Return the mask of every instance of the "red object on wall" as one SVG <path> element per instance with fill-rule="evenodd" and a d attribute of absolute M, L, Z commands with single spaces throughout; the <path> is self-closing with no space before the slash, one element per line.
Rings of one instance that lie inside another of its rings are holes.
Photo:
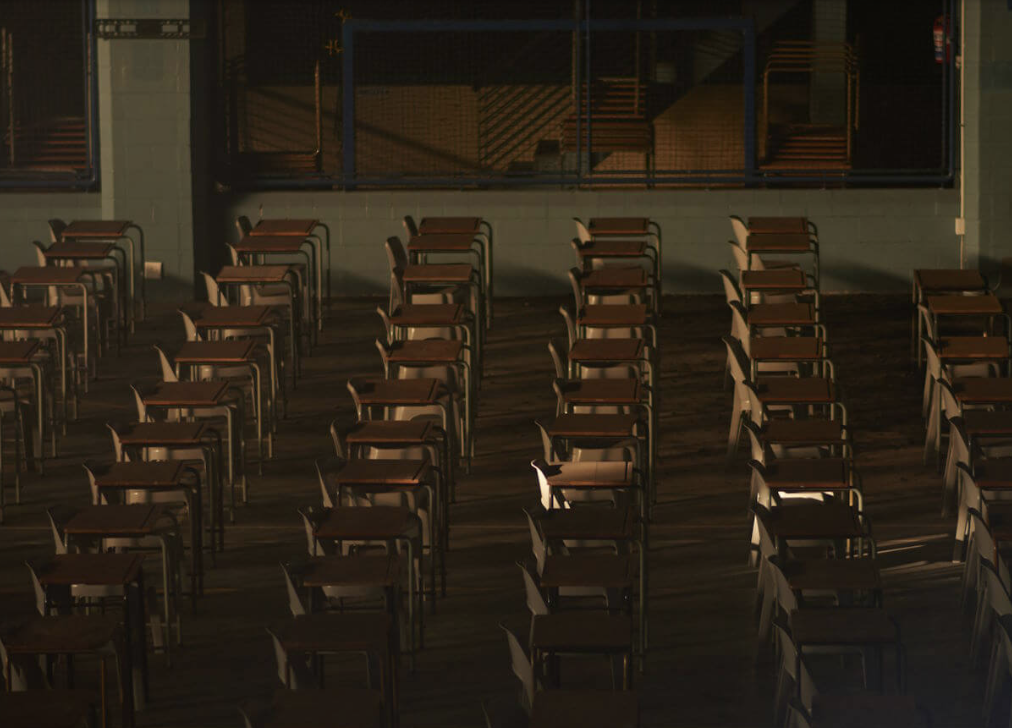
<path fill-rule="evenodd" d="M 952 43 L 951 34 L 951 24 L 948 20 L 945 15 L 939 15 L 935 20 L 933 26 L 933 35 L 934 57 L 936 63 L 948 62 L 951 58 L 951 47 Z"/>

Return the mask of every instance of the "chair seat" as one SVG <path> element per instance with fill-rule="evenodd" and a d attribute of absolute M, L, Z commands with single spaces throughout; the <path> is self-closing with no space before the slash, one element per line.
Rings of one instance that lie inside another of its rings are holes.
<path fill-rule="evenodd" d="M 791 588 L 801 591 L 876 591 L 881 589 L 881 579 L 877 559 L 804 559 L 791 561 L 783 565 L 782 570 Z"/>
<path fill-rule="evenodd" d="M 766 466 L 764 479 L 768 487 L 775 489 L 792 490 L 824 490 L 850 487 L 848 462 L 841 458 L 782 458 L 774 461 Z"/>

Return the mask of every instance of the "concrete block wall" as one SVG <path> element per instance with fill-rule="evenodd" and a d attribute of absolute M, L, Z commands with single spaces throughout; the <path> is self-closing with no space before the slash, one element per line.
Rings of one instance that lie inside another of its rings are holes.
<path fill-rule="evenodd" d="M 164 262 L 165 281 L 148 287 L 149 297 L 174 296 L 191 291 L 193 272 L 193 234 L 190 129 L 191 119 L 189 42 L 173 40 L 97 40 L 97 56 L 99 96 L 101 176 L 101 218 L 134 220 L 144 231 L 147 260 Z M 189 0 L 97 0 L 97 17 L 189 18 Z"/>
<path fill-rule="evenodd" d="M 978 113 L 975 117 L 966 116 L 976 122 L 977 139 L 968 138 L 968 144 L 974 143 L 976 167 L 967 168 L 967 181 L 974 177 L 975 211 L 979 221 L 978 253 L 983 265 L 995 266 L 998 259 L 1012 254 L 1012 138 L 1008 135 L 1012 125 L 1012 42 L 1012 10 L 1004 0 L 967 0 L 967 13 L 979 14 L 979 40 L 974 67 L 967 66 L 966 73 L 977 88 L 971 88 L 971 80 L 967 78 L 967 88 L 976 93 Z M 966 198 L 970 201 L 969 185 Z M 972 50 L 968 39 L 967 50 Z M 969 151 L 966 158 L 971 161 Z"/>
<path fill-rule="evenodd" d="M 331 227 L 334 294 L 381 293 L 388 284 L 387 264 L 382 243 L 391 234 L 404 238 L 401 216 L 480 215 L 492 223 L 495 234 L 496 292 L 501 295 L 532 295 L 568 292 L 565 274 L 575 261 L 568 241 L 575 235 L 572 217 L 644 215 L 659 221 L 663 232 L 666 291 L 711 294 L 721 291 L 716 271 L 731 264 L 726 242 L 732 235 L 727 215 L 806 215 L 818 223 L 822 248 L 823 289 L 828 292 L 908 291 L 912 267 L 956 267 L 957 243 L 952 223 L 959 210 L 956 190 L 914 190 L 794 190 L 554 191 L 283 192 L 237 195 L 223 201 L 221 229 L 234 238 L 231 219 L 242 213 L 255 220 L 262 203 L 264 217 L 318 218 Z"/>

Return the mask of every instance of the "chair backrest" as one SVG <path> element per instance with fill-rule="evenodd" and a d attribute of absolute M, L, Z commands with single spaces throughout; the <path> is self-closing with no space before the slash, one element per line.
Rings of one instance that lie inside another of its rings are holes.
<path fill-rule="evenodd" d="M 65 506 L 53 506 L 47 508 L 46 512 L 51 529 L 54 543 L 55 553 L 60 554 L 68 554 L 68 542 L 66 533 L 64 529 L 66 523 L 76 512 L 76 508 Z"/>
<path fill-rule="evenodd" d="M 1012 614 L 1012 599 L 1009 594 L 1008 585 L 1002 582 L 1001 576 L 993 563 L 982 559 L 980 565 L 981 571 L 984 576 L 990 607 L 999 618 Z"/>
<path fill-rule="evenodd" d="M 418 229 L 416 223 L 411 215 L 405 215 L 402 219 L 403 226 L 409 239 L 418 235 Z"/>
<path fill-rule="evenodd" d="M 742 296 L 736 278 L 728 270 L 722 269 L 719 272 L 723 284 L 726 300 L 729 304 L 733 301 L 742 302 Z"/>
<path fill-rule="evenodd" d="M 163 350 L 157 345 L 153 345 L 153 349 L 157 352 L 159 358 L 159 362 L 161 370 L 161 375 L 164 382 L 174 382 L 178 381 L 173 365 Z"/>
<path fill-rule="evenodd" d="M 747 322 L 747 313 L 743 305 L 740 301 L 731 301 L 728 305 L 732 312 L 731 336 L 739 341 L 746 356 L 750 359 L 750 354 L 751 332 Z"/>
<path fill-rule="evenodd" d="M 500 627 L 506 635 L 510 654 L 512 670 L 521 683 L 524 706 L 529 710 L 533 702 L 535 690 L 535 683 L 533 666 L 516 635 L 504 625 L 500 623 Z"/>
<path fill-rule="evenodd" d="M 743 219 L 736 215 L 730 215 L 729 218 L 734 235 L 737 242 L 743 248 L 746 246 L 748 234 L 748 229 Z"/>
<path fill-rule="evenodd" d="M 342 437 L 337 426 L 337 418 L 330 423 L 329 431 L 336 457 L 344 459 L 348 459 L 348 453 L 345 441 Z"/>
<path fill-rule="evenodd" d="M 224 298 L 216 281 L 213 276 L 205 272 L 200 273 L 203 279 L 209 303 L 214 306 L 224 306 L 228 303 Z"/>
<path fill-rule="evenodd" d="M 34 563 L 26 561 L 36 600 L 36 606 L 38 613 L 42 616 L 48 616 L 60 603 L 69 603 L 71 594 L 69 585 L 63 586 L 50 585 L 48 589 L 43 587 L 39 579 Z"/>
<path fill-rule="evenodd" d="M 938 333 L 935 326 L 935 321 L 925 304 L 918 304 L 918 314 L 924 327 L 925 337 L 933 341 L 938 341 Z"/>
<path fill-rule="evenodd" d="M 541 436 L 544 460 L 548 462 L 556 462 L 561 459 L 556 452 L 551 438 L 546 429 L 540 422 L 536 420 L 535 424 L 538 429 Z"/>
<path fill-rule="evenodd" d="M 278 676 L 280 681 L 292 689 L 304 689 L 317 686 L 304 655 L 289 655 L 285 650 L 278 636 L 268 628 L 267 632 L 271 635 L 276 662 Z"/>
<path fill-rule="evenodd" d="M 366 412 L 364 411 L 358 389 L 359 383 L 353 378 L 348 380 L 347 379 L 346 387 L 351 397 L 356 410 L 357 419 L 361 421 L 365 419 Z"/>
<path fill-rule="evenodd" d="M 398 269 L 404 270 L 408 263 L 408 257 L 405 249 L 399 237 L 395 236 L 391 236 L 385 241 L 384 246 L 387 255 L 389 267 L 391 271 Z"/>
<path fill-rule="evenodd" d="M 725 345 L 727 351 L 731 374 L 736 386 L 743 384 L 747 384 L 751 382 L 751 367 L 747 356 L 741 343 L 737 338 L 729 336 L 723 336 L 722 340 Z"/>
<path fill-rule="evenodd" d="M 548 481 L 546 470 L 551 467 L 545 460 L 537 459 L 531 461 L 531 465 L 535 472 L 539 483 L 539 492 L 541 505 L 544 510 L 549 510 L 553 504 L 553 496 Z M 568 504 L 560 493 L 554 496 L 554 506 L 561 508 L 568 507 Z"/>
<path fill-rule="evenodd" d="M 809 671 L 803 654 L 799 654 L 796 644 L 790 634 L 779 620 L 775 620 L 773 625 L 777 635 L 777 641 L 781 649 L 781 669 L 791 678 L 793 685 L 787 686 L 786 695 L 796 695 L 806 711 L 810 712 L 814 698 L 818 693 L 813 679 Z M 800 665 L 800 675 L 796 674 Z"/>
<path fill-rule="evenodd" d="M 574 217 L 573 220 L 576 228 L 577 238 L 580 242 L 584 244 L 591 241 L 592 237 L 589 232 L 585 224 L 578 218 Z"/>
<path fill-rule="evenodd" d="M 406 291 L 403 276 L 403 269 L 395 268 L 390 271 L 390 292 L 388 305 L 391 312 L 404 305 L 407 301 Z"/>
<path fill-rule="evenodd" d="M 252 232 L 253 227 L 248 217 L 249 216 L 242 215 L 234 217 L 234 224 L 240 240 L 244 238 Z"/>
<path fill-rule="evenodd" d="M 765 465 L 768 461 L 771 455 L 768 451 L 768 447 L 762 438 L 761 430 L 758 425 L 750 420 L 743 420 L 742 424 L 748 434 L 751 447 L 751 459 Z"/>
<path fill-rule="evenodd" d="M 36 262 L 38 266 L 46 267 L 48 261 L 45 255 L 45 247 L 38 241 L 32 241 L 32 244 L 35 250 L 36 256 Z"/>
<path fill-rule="evenodd" d="M 1007 590 L 1010 583 L 1010 574 L 1005 560 L 999 555 L 995 564 L 995 556 L 997 552 L 992 532 L 978 511 L 972 508 L 967 510 L 971 525 L 971 559 L 977 561 L 978 567 L 973 567 L 972 561 L 967 564 L 967 568 L 981 568 L 982 563 L 990 563 L 997 571 L 1001 582 Z"/>
<path fill-rule="evenodd" d="M 525 587 L 526 600 L 527 606 L 532 615 L 546 615 L 550 613 L 549 608 L 537 584 L 534 576 L 523 562 L 516 562 L 521 572 Z"/>
<path fill-rule="evenodd" d="M 86 473 L 92 498 L 92 505 L 100 505 L 104 504 L 105 499 L 99 490 L 96 484 L 95 471 L 95 466 L 91 463 L 84 463 L 82 466 Z"/>
<path fill-rule="evenodd" d="M 334 508 L 334 503 L 327 484 L 325 473 L 343 466 L 344 460 L 340 458 L 331 458 L 317 459 L 315 463 L 322 496 L 322 503 L 325 508 Z"/>
<path fill-rule="evenodd" d="M 47 221 L 51 236 L 51 242 L 55 243 L 60 242 L 63 233 L 67 226 L 66 222 L 59 218 L 53 218 Z"/>
<path fill-rule="evenodd" d="M 280 564 L 284 579 L 289 600 L 289 608 L 293 616 L 301 616 L 308 613 L 299 594 L 293 575 L 293 570 L 290 565 L 280 561 Z"/>
<path fill-rule="evenodd" d="M 738 243 L 732 240 L 727 242 L 735 264 L 739 271 L 745 271 L 749 269 L 749 257 L 745 249 Z"/>
<path fill-rule="evenodd" d="M 942 379 L 940 359 L 933 338 L 923 338 L 922 343 L 924 348 L 926 363 L 926 374 L 934 379 Z"/>
<path fill-rule="evenodd" d="M 234 266 L 240 266 L 240 257 L 238 252 L 234 246 L 229 243 L 225 243 L 226 251 L 228 252 L 230 264 Z"/>
<path fill-rule="evenodd" d="M 565 322 L 568 340 L 570 349 L 572 349 L 579 337 L 575 321 L 572 314 L 567 307 L 564 305 L 559 307 L 559 312 Z"/>
<path fill-rule="evenodd" d="M 760 554 L 763 558 L 768 559 L 773 558 L 776 554 L 776 546 L 768 528 L 765 516 L 768 512 L 762 505 L 757 506 L 765 512 L 761 518 L 757 512 L 755 520 L 755 525 L 758 538 L 758 542 Z"/>
<path fill-rule="evenodd" d="M 568 278 L 574 298 L 574 311 L 579 311 L 583 308 L 585 301 L 585 293 L 582 284 L 582 272 L 577 268 L 571 268 L 567 273 Z"/>
<path fill-rule="evenodd" d="M 555 368 L 555 376 L 563 379 L 567 377 L 567 366 L 563 356 L 559 351 L 555 339 L 549 339 L 547 346 Z"/>
<path fill-rule="evenodd" d="M 197 341 L 201 340 L 200 335 L 191 316 L 186 311 L 180 310 L 179 311 L 183 322 L 185 335 L 188 342 Z"/>
<path fill-rule="evenodd" d="M 151 421 L 148 415 L 142 395 L 136 383 L 131 383 L 129 386 L 134 396 L 137 413 L 138 422 L 147 422 Z"/>
<path fill-rule="evenodd" d="M 547 555 L 547 549 L 541 535 L 533 516 L 527 509 L 523 509 L 528 524 L 532 545 L 532 552 L 536 560 L 539 576 L 543 571 Z"/>

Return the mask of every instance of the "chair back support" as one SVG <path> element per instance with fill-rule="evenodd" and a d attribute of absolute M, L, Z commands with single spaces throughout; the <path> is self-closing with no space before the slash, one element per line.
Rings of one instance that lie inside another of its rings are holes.
<path fill-rule="evenodd" d="M 515 634 L 504 625 L 500 624 L 501 629 L 505 632 L 510 653 L 512 670 L 521 683 L 523 702 L 528 710 L 533 703 L 535 688 L 535 684 L 533 666 Z"/>

